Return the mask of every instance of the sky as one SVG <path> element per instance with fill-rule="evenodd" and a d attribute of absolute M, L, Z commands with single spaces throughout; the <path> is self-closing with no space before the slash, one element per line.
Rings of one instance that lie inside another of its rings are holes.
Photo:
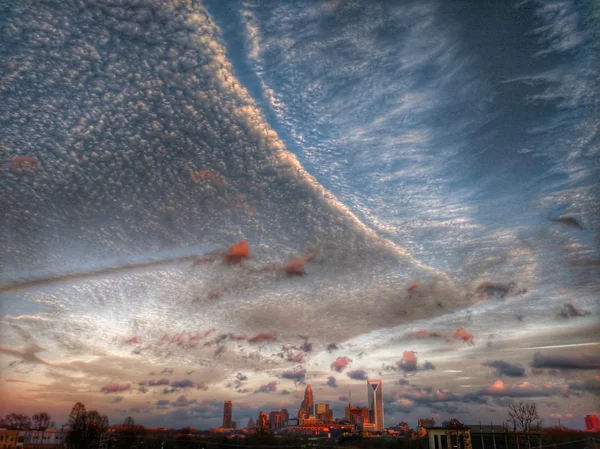
<path fill-rule="evenodd" d="M 387 426 L 424 417 L 499 424 L 508 419 L 507 405 L 522 400 L 535 402 L 545 424 L 584 428 L 583 416 L 596 412 L 600 387 L 600 234 L 600 77 L 600 11 L 597 2 L 561 0 L 502 2 L 383 1 L 49 0 L 44 2 L 0 0 L 0 148 L 1 152 L 0 281 L 0 414 L 48 412 L 61 425 L 77 400 L 120 423 L 127 416 L 151 426 L 208 428 L 221 425 L 224 400 L 233 400 L 233 418 L 244 423 L 259 412 L 287 408 L 294 416 L 310 383 L 316 403 L 327 402 L 340 417 L 351 393 L 353 404 L 366 405 L 366 378 L 382 378 Z M 250 251 L 236 259 L 228 249 L 244 239 Z"/>

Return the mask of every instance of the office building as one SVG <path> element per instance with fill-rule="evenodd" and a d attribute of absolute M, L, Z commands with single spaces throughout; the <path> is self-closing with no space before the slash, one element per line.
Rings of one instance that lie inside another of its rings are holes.
<path fill-rule="evenodd" d="M 368 404 L 369 410 L 369 422 L 375 425 L 375 431 L 384 431 L 384 409 L 382 385 L 381 379 L 368 379 L 367 382 Z"/>
<path fill-rule="evenodd" d="M 314 415 L 314 407 L 313 394 L 312 389 L 310 385 L 307 385 L 306 390 L 305 388 L 304 400 L 302 401 L 301 408 L 305 410 L 307 416 Z"/>
<path fill-rule="evenodd" d="M 424 426 L 427 432 L 429 447 L 429 449 L 467 449 L 471 448 L 471 436 L 470 429 L 455 419 L 453 419 L 447 423 L 443 423 L 441 427 L 434 427 Z"/>
<path fill-rule="evenodd" d="M 591 415 L 586 415 L 584 419 L 586 428 L 586 430 L 591 431 L 596 431 L 600 430 L 600 423 L 598 417 L 594 414 L 589 414 Z"/>
<path fill-rule="evenodd" d="M 232 401 L 225 401 L 224 403 L 223 422 L 222 427 L 225 428 L 232 428 Z"/>
<path fill-rule="evenodd" d="M 317 420 L 325 424 L 327 424 L 333 421 L 333 411 L 329 409 L 329 404 L 324 404 L 316 404 L 315 408 L 315 412 Z"/>
<path fill-rule="evenodd" d="M 358 427 L 362 427 L 363 424 L 369 422 L 369 407 L 361 407 L 348 405 L 345 409 L 345 420 L 350 422 Z"/>
<path fill-rule="evenodd" d="M 279 430 L 283 429 L 287 427 L 287 423 L 289 416 L 287 409 L 283 409 L 280 411 L 271 411 L 269 415 L 269 423 L 272 430 Z"/>
<path fill-rule="evenodd" d="M 254 420 L 251 418 L 250 418 L 247 424 L 246 428 L 249 429 L 255 429 L 256 427 Z"/>

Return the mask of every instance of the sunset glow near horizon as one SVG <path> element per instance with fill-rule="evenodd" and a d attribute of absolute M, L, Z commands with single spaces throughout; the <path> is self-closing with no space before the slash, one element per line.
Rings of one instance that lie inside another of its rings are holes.
<path fill-rule="evenodd" d="M 112 425 L 130 416 L 145 426 L 210 428 L 221 425 L 224 400 L 233 401 L 233 418 L 243 425 L 260 412 L 287 408 L 294 417 L 310 384 L 316 403 L 328 403 L 339 418 L 351 395 L 353 404 L 367 405 L 367 378 L 382 379 L 386 426 L 405 421 L 415 427 L 418 417 L 500 424 L 508 419 L 507 406 L 514 401 L 535 401 L 545 424 L 584 428 L 584 415 L 597 412 L 600 387 L 600 200 L 600 9 L 593 1 L 442 2 L 434 1 L 283 2 L 195 0 L 69 0 L 41 2 L 0 2 L 0 129 L 2 208 L 0 222 L 0 414 L 49 412 L 60 427 L 77 401 L 108 416 Z"/>

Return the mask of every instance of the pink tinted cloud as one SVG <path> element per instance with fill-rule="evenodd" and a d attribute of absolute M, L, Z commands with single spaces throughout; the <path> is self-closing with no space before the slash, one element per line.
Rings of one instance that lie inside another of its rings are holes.
<path fill-rule="evenodd" d="M 345 356 L 340 356 L 336 358 L 336 359 L 330 366 L 332 370 L 334 370 L 337 372 L 341 373 L 352 361 L 351 359 Z"/>
<path fill-rule="evenodd" d="M 247 341 L 250 343 L 259 343 L 271 341 L 276 341 L 277 338 L 275 333 L 268 333 L 262 332 L 250 338 L 249 337 Z"/>
<path fill-rule="evenodd" d="M 300 363 L 303 361 L 304 357 L 304 356 L 302 353 L 294 354 L 290 352 L 286 356 L 286 360 L 291 362 Z"/>
<path fill-rule="evenodd" d="M 413 371 L 417 370 L 417 360 L 416 353 L 412 351 L 404 351 L 403 356 L 399 364 L 400 368 L 405 371 Z"/>
<path fill-rule="evenodd" d="M 131 388 L 131 384 L 125 384 L 111 383 L 104 386 L 100 389 L 100 391 L 106 394 L 120 392 L 129 390 Z"/>
<path fill-rule="evenodd" d="M 142 342 L 141 337 L 135 336 L 125 341 L 125 343 L 130 344 L 139 344 Z"/>

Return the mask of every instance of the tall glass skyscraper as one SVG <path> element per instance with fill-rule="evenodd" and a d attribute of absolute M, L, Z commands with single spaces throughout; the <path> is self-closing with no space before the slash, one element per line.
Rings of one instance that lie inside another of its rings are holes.
<path fill-rule="evenodd" d="M 367 379 L 367 387 L 369 414 L 369 419 L 370 423 L 375 424 L 375 431 L 384 431 L 384 408 L 382 386 L 382 379 Z"/>

